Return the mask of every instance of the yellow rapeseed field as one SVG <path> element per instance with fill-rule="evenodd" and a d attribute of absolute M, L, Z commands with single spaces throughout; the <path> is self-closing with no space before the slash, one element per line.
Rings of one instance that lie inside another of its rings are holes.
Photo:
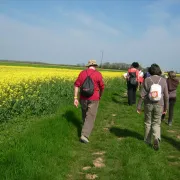
<path fill-rule="evenodd" d="M 73 82 L 77 77 L 81 70 L 74 69 L 54 68 L 31 67 L 21 66 L 0 66 L 0 116 L 7 116 L 4 114 L 20 111 L 24 111 L 25 108 L 29 108 L 29 111 L 32 111 L 32 107 L 37 110 L 37 104 L 39 103 L 44 107 L 45 105 L 48 106 L 48 101 L 52 103 L 54 102 L 53 97 L 56 93 L 58 97 L 71 96 L 73 89 Z M 123 72 L 119 72 L 101 71 L 103 76 L 106 83 L 110 79 L 118 77 L 121 78 Z M 46 101 L 46 105 L 41 104 Z"/>
<path fill-rule="evenodd" d="M 18 83 L 22 81 L 27 81 L 27 80 L 31 82 L 38 81 L 47 81 L 50 79 L 54 78 L 70 80 L 75 80 L 81 70 L 73 69 L 67 69 L 61 68 L 63 69 L 57 68 L 38 68 L 34 67 L 10 66 L 0 66 L 0 77 L 1 75 L 0 83 L 6 83 L 4 84 L 10 83 L 14 84 Z M 121 77 L 123 73 L 124 72 L 101 71 L 102 74 L 105 79 L 108 78 L 110 78 Z"/>
<path fill-rule="evenodd" d="M 63 81 L 66 80 L 73 81 L 78 75 L 81 70 L 71 69 L 50 68 L 39 68 L 31 67 L 13 66 L 0 66 L 0 93 L 2 93 L 6 91 L 7 90 L 11 92 L 11 93 L 16 92 L 19 84 L 24 84 L 26 89 L 32 88 L 31 87 L 31 85 L 35 83 L 47 82 L 53 79 L 59 79 Z M 123 73 L 121 72 L 114 72 L 104 71 L 102 72 L 104 79 L 114 78 L 117 77 L 121 77 Z M 12 86 L 13 88 L 15 84 L 16 88 L 15 89 L 11 89 Z"/>
<path fill-rule="evenodd" d="M 0 66 L 0 99 L 2 99 L 2 97 L 11 96 L 9 97 L 16 96 L 21 93 L 21 89 L 23 85 L 23 89 L 25 88 L 27 93 L 32 90 L 32 86 L 57 79 L 59 79 L 63 81 L 67 80 L 72 81 L 76 78 L 81 70 L 71 69 L 67 69 L 61 68 L 63 69 L 57 68 L 42 68 L 19 66 Z M 124 72 L 117 72 L 103 71 L 102 74 L 105 80 L 110 78 L 121 77 L 123 73 Z"/>
<path fill-rule="evenodd" d="M 73 81 L 78 75 L 81 70 L 71 69 L 50 68 L 38 68 L 32 67 L 12 66 L 0 66 L 0 92 L 1 96 L 0 99 L 2 96 L 6 96 L 10 93 L 12 97 L 12 94 L 18 95 L 16 94 L 21 91 L 21 86 L 23 85 L 27 91 L 31 91 L 31 86 L 35 85 L 34 84 L 34 83 L 38 84 L 50 81 L 54 79 L 59 79 L 63 81 L 66 80 Z M 106 79 L 118 77 L 121 77 L 123 73 L 121 72 L 115 72 L 103 71 L 102 73 L 104 78 Z"/>
<path fill-rule="evenodd" d="M 0 65 L 0 121 L 10 119 L 18 115 L 25 114 L 43 114 L 41 113 L 49 112 L 60 103 L 63 101 L 63 98 L 69 99 L 70 101 L 73 96 L 73 82 L 77 77 L 81 70 L 76 69 L 60 68 L 46 68 L 38 67 L 16 66 L 10 66 Z M 108 81 L 115 78 L 121 78 L 124 72 L 116 71 L 107 71 L 103 70 L 105 71 L 101 71 L 107 88 L 111 81 Z"/>

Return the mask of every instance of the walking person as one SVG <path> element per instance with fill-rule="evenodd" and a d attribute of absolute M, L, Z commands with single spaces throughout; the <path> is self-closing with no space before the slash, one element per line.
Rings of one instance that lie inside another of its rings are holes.
<path fill-rule="evenodd" d="M 169 97 L 169 104 L 168 119 L 168 123 L 167 123 L 170 127 L 172 124 L 174 112 L 174 106 L 176 102 L 176 90 L 179 84 L 179 80 L 177 79 L 176 78 L 176 73 L 173 71 L 169 71 L 168 74 L 167 82 Z"/>
<path fill-rule="evenodd" d="M 131 66 L 128 70 L 127 79 L 127 83 L 128 99 L 128 103 L 131 107 L 132 104 L 136 104 L 136 93 L 139 83 L 139 72 L 138 67 L 139 69 L 139 63 L 137 62 L 133 62 Z"/>
<path fill-rule="evenodd" d="M 91 133 L 94 126 L 94 121 L 95 121 L 98 108 L 100 99 L 102 95 L 104 89 L 104 85 L 103 78 L 100 72 L 96 70 L 97 64 L 95 60 L 89 60 L 87 66 L 86 64 L 87 69 L 80 72 L 80 73 L 74 84 L 74 104 L 77 108 L 79 104 L 78 92 L 80 88 L 80 102 L 81 106 L 82 114 L 83 125 L 80 138 L 81 142 L 88 143 L 89 141 L 89 137 Z M 84 87 L 86 86 L 91 86 L 89 87 Z"/>
<path fill-rule="evenodd" d="M 161 77 L 161 71 L 160 67 L 156 64 L 152 64 L 150 68 L 149 69 L 149 73 L 152 75 L 144 80 L 143 86 L 140 93 L 140 98 L 137 107 L 137 112 L 140 113 L 141 111 L 141 106 L 143 101 L 144 103 L 144 109 L 145 121 L 144 119 L 145 130 L 144 141 L 148 144 L 150 145 L 152 136 L 153 136 L 153 146 L 155 150 L 159 150 L 159 145 L 161 138 L 161 116 L 167 112 L 168 106 L 168 97 L 169 99 L 167 84 L 165 79 Z"/>

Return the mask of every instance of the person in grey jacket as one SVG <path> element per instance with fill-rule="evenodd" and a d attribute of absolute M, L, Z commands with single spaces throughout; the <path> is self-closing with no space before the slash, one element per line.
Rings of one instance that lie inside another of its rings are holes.
<path fill-rule="evenodd" d="M 166 113 L 168 109 L 168 98 L 169 98 L 168 94 L 168 90 L 166 81 L 167 80 L 162 77 L 161 76 L 161 72 L 162 74 L 160 67 L 156 64 L 152 64 L 150 68 L 149 67 L 149 72 L 151 76 L 146 78 L 143 84 L 143 86 L 140 93 L 140 98 L 138 102 L 137 108 L 137 112 L 140 113 L 142 104 L 144 101 L 144 112 L 145 118 L 144 122 L 145 126 L 145 133 L 144 140 L 147 144 L 151 144 L 151 137 L 153 136 L 154 141 L 153 142 L 153 146 L 155 150 L 159 150 L 159 143 L 161 139 L 161 127 L 160 129 L 161 123 L 161 118 L 162 114 L 166 114 Z M 161 87 L 161 99 L 158 101 L 154 101 L 150 100 L 149 95 L 150 90 L 151 86 L 153 83 L 157 84 L 158 82 Z"/>

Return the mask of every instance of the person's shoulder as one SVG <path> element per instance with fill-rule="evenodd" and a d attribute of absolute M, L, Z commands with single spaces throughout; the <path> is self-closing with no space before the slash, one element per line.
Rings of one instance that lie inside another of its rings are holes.
<path fill-rule="evenodd" d="M 103 77 L 103 76 L 100 71 L 96 70 L 95 70 L 94 74 L 94 78 L 97 79 L 98 78 L 100 81 Z M 100 78 L 101 79 L 99 79 L 99 78 Z"/>
<path fill-rule="evenodd" d="M 146 81 L 150 81 L 152 77 L 153 76 L 149 76 L 145 78 Z"/>
<path fill-rule="evenodd" d="M 96 70 L 95 69 L 95 73 L 102 76 L 102 73 L 100 71 Z"/>
<path fill-rule="evenodd" d="M 166 86 L 168 83 L 167 79 L 163 77 L 159 77 L 161 78 L 160 82 L 161 86 L 167 87 Z"/>
<path fill-rule="evenodd" d="M 153 77 L 154 76 L 148 76 L 145 78 L 151 80 Z"/>
<path fill-rule="evenodd" d="M 128 71 L 130 73 L 134 73 L 135 72 L 139 73 L 139 70 L 133 67 L 129 68 Z"/>
<path fill-rule="evenodd" d="M 86 70 L 81 70 L 79 74 L 80 76 L 86 72 Z"/>
<path fill-rule="evenodd" d="M 161 81 L 165 83 L 167 82 L 167 79 L 163 77 L 161 77 Z"/>
<path fill-rule="evenodd" d="M 87 70 L 81 70 L 80 73 L 81 74 L 85 72 Z"/>

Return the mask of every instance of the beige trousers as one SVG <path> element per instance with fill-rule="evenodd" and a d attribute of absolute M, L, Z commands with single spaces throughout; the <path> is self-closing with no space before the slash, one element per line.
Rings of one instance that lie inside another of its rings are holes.
<path fill-rule="evenodd" d="M 161 126 L 160 128 L 161 123 L 161 119 L 163 108 L 163 107 L 155 103 L 153 104 L 145 104 L 144 106 L 145 120 L 144 125 L 145 123 L 145 133 L 144 140 L 145 142 L 150 144 L 151 142 L 151 137 L 153 136 L 154 139 L 159 139 L 160 141 L 161 137 Z"/>
<path fill-rule="evenodd" d="M 99 105 L 99 101 L 85 100 L 80 100 L 81 107 L 82 111 L 82 115 L 83 125 L 81 135 L 83 135 L 87 137 L 88 139 L 90 135 L 94 126 L 94 122 L 96 118 L 98 107 Z"/>

